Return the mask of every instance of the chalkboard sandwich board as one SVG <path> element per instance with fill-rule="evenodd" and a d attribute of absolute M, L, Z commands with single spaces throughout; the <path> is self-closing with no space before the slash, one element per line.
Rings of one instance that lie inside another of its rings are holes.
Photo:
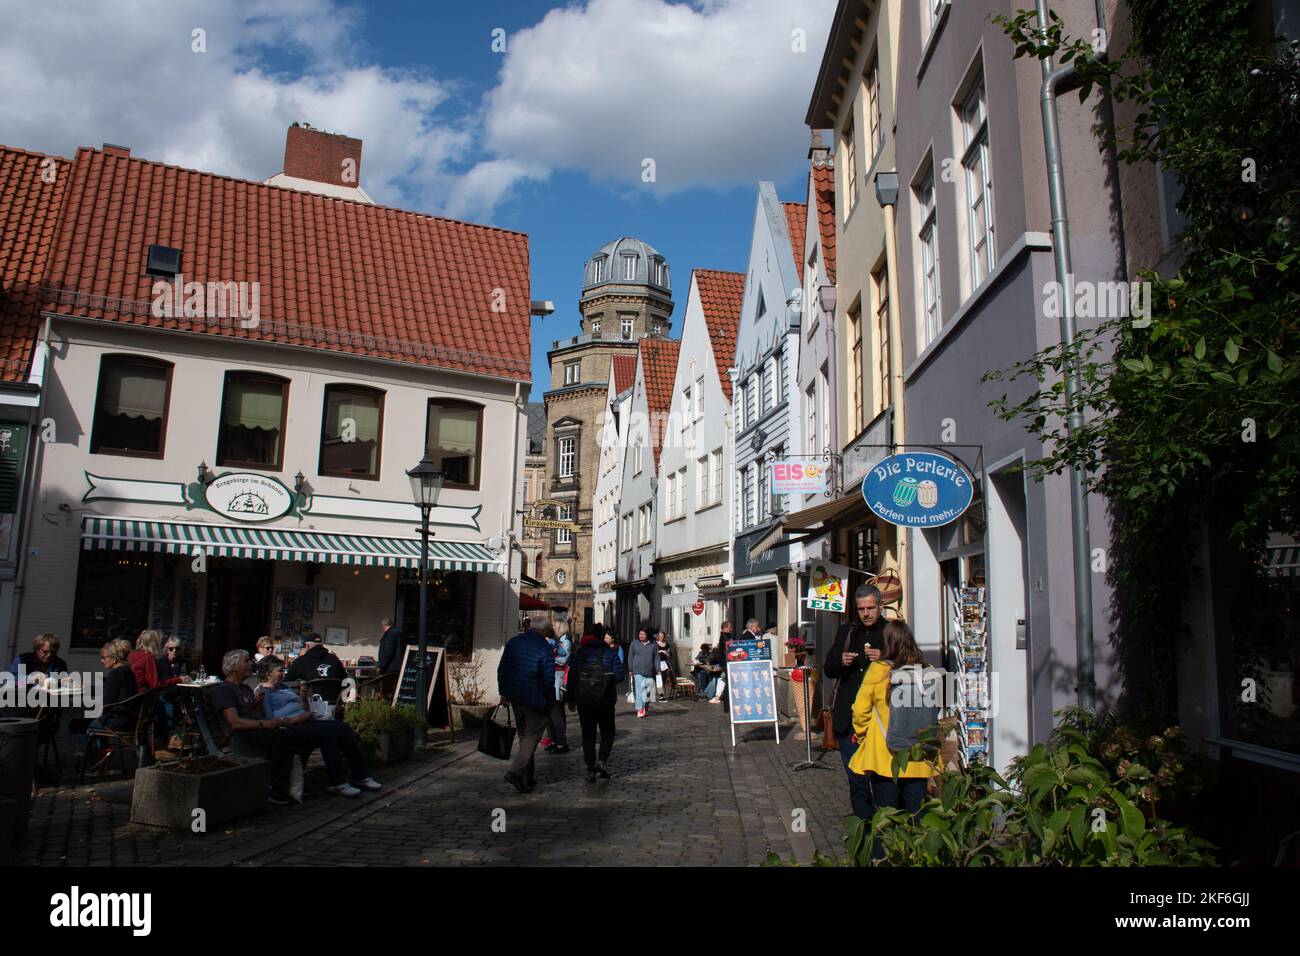
<path fill-rule="evenodd" d="M 446 649 L 441 647 L 427 647 L 426 652 L 426 698 L 423 710 L 430 726 L 451 729 L 452 721 L 446 664 Z M 417 646 L 408 645 L 405 649 L 399 678 L 391 705 L 407 704 L 420 709 L 417 696 L 419 650 Z"/>

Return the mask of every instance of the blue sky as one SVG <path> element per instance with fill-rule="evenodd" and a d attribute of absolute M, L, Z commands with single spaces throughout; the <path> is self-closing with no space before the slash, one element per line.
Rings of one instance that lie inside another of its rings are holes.
<path fill-rule="evenodd" d="M 54 7 L 0 0 L 0 20 L 13 27 L 0 37 L 0 142 L 69 156 L 79 146 L 116 141 L 149 158 L 260 181 L 279 171 L 288 123 L 300 120 L 364 140 L 361 185 L 381 203 L 524 231 L 531 237 L 532 297 L 555 301 L 555 315 L 533 321 L 533 400 L 549 385 L 546 350 L 553 339 L 576 334 L 582 269 L 589 253 L 620 235 L 636 235 L 661 251 L 672 266 L 678 333 L 692 267 L 744 269 L 758 180 L 774 180 L 783 200 L 804 201 L 808 132 L 802 123 L 836 0 L 482 0 L 470 4 L 405 0 L 364 5 L 333 0 L 241 0 L 215 5 L 197 0 L 72 0 Z M 641 181 L 643 158 L 655 159 L 656 182 Z M 196 56 L 190 36 L 202 27 L 207 48 Z M 493 30 L 504 30 L 505 50 L 493 50 Z"/>

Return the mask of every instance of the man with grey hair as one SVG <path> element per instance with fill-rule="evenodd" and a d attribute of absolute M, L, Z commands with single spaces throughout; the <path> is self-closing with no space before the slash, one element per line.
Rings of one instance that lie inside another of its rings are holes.
<path fill-rule="evenodd" d="M 542 631 L 549 623 L 545 616 L 530 617 L 527 630 L 515 636 L 506 645 L 498 667 L 497 680 L 501 701 L 512 706 L 518 729 L 518 749 L 511 759 L 511 767 L 504 778 L 521 793 L 531 792 L 536 786 L 535 765 L 535 751 L 546 729 L 547 716 L 555 699 L 555 656 Z"/>
<path fill-rule="evenodd" d="M 760 623 L 757 618 L 751 618 L 746 621 L 745 631 L 740 640 L 756 640 L 762 637 L 763 633 Z"/>
<path fill-rule="evenodd" d="M 237 756 L 258 757 L 271 760 L 272 766 L 272 785 L 268 798 L 272 803 L 290 804 L 289 787 L 292 760 L 298 753 L 305 759 L 317 745 L 316 739 L 303 724 L 310 719 L 309 711 L 295 717 L 265 718 L 259 689 L 258 694 L 244 682 L 253 670 L 246 650 L 233 650 L 223 656 L 222 669 L 225 680 L 210 691 L 212 704 L 230 738 L 232 749 Z"/>
<path fill-rule="evenodd" d="M 837 679 L 832 710 L 832 725 L 846 772 L 852 773 L 847 766 L 858 746 L 852 735 L 852 708 L 864 675 L 871 662 L 879 659 L 883 642 L 884 621 L 881 617 L 882 595 L 874 585 L 863 584 L 854 592 L 855 608 L 854 619 L 840 627 L 831 645 L 823 666 L 824 674 Z"/>
<path fill-rule="evenodd" d="M 402 637 L 399 631 L 395 628 L 393 618 L 386 617 L 381 620 L 381 636 L 378 646 L 378 666 L 381 674 L 397 673 L 400 669 L 402 656 Z"/>

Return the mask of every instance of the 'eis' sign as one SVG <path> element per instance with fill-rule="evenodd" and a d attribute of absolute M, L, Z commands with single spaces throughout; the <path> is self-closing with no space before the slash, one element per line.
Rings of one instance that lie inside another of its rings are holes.
<path fill-rule="evenodd" d="M 910 452 L 888 456 L 871 468 L 863 482 L 862 493 L 867 506 L 880 518 L 895 525 L 921 528 L 942 526 L 960 517 L 969 506 L 973 497 L 973 481 L 960 465 L 942 455 L 925 452 Z"/>

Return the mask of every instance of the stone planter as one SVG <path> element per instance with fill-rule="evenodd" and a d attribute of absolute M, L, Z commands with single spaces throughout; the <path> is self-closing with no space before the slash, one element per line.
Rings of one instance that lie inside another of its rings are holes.
<path fill-rule="evenodd" d="M 189 830 L 193 828 L 195 808 L 205 810 L 205 823 L 208 830 L 226 821 L 250 814 L 263 806 L 272 775 L 271 763 L 265 759 L 224 756 L 219 758 L 199 758 L 213 761 L 210 769 L 195 773 L 177 771 L 174 764 L 141 768 L 135 774 L 130 818 L 132 823 Z"/>
<path fill-rule="evenodd" d="M 452 709 L 455 730 L 478 730 L 494 709 L 493 705 L 469 705 L 453 704 Z"/>
<path fill-rule="evenodd" d="M 376 745 L 367 748 L 367 762 L 374 766 L 385 766 L 399 762 L 409 758 L 413 752 L 415 732 L 414 728 L 408 727 L 401 730 L 376 734 Z"/>

